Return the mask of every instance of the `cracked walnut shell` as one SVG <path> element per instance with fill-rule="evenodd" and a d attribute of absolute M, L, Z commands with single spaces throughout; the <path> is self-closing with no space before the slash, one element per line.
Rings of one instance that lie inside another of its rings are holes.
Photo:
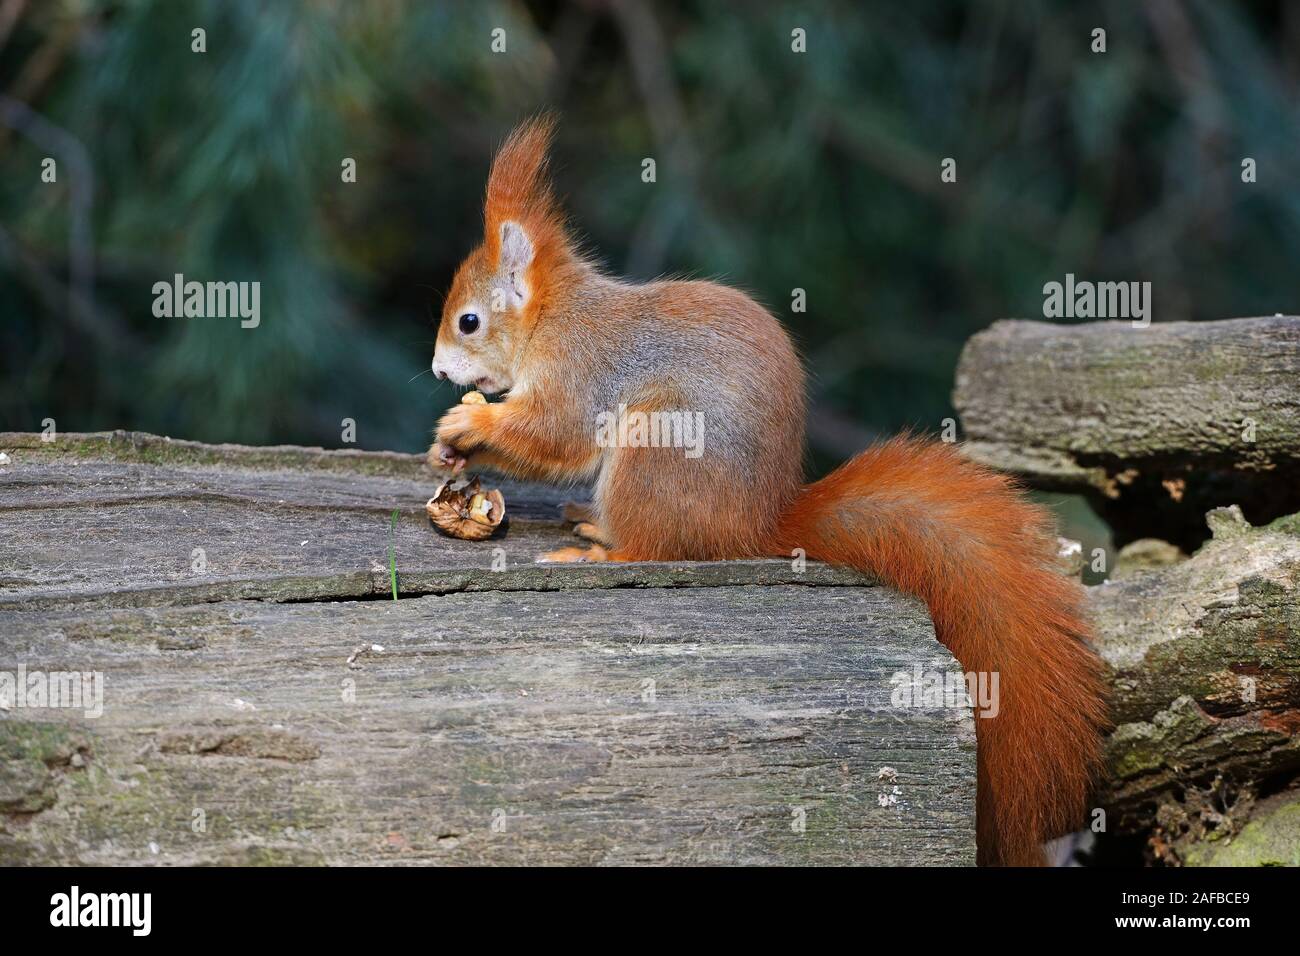
<path fill-rule="evenodd" d="M 476 476 L 469 483 L 444 482 L 426 504 L 426 511 L 433 525 L 446 535 L 465 540 L 484 540 L 492 536 L 500 526 L 505 514 L 504 498 L 498 489 L 483 491 L 479 480 Z"/>

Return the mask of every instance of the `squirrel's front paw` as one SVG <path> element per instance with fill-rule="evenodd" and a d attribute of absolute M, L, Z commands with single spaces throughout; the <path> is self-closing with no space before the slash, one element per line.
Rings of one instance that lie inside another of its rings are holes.
<path fill-rule="evenodd" d="M 459 453 L 454 449 L 439 442 L 435 442 L 427 452 L 427 462 L 431 469 L 436 472 L 449 470 L 454 474 L 459 473 L 467 466 L 467 458 Z"/>
<path fill-rule="evenodd" d="M 438 443 L 454 451 L 463 458 L 487 442 L 487 433 L 490 426 L 493 406 L 485 405 L 470 405 L 462 404 L 449 409 L 439 422 L 436 431 L 436 439 Z"/>

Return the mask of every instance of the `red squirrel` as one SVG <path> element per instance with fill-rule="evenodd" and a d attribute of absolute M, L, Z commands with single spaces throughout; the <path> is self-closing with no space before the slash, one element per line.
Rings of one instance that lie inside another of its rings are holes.
<path fill-rule="evenodd" d="M 607 275 L 578 250 L 550 186 L 546 164 L 554 122 L 541 117 L 516 128 L 497 153 L 486 187 L 483 241 L 458 268 L 445 301 L 432 366 L 435 375 L 486 393 L 507 393 L 501 402 L 453 406 L 439 421 L 429 459 L 434 468 L 489 468 L 529 480 L 594 480 L 593 503 L 564 509 L 590 548 L 568 547 L 538 557 L 539 561 L 656 561 L 732 559 L 795 554 L 865 571 L 927 603 L 938 635 L 968 673 L 999 673 L 998 715 L 977 720 L 977 860 L 982 865 L 1041 865 L 1044 841 L 1082 824 L 1106 720 L 1102 674 L 1081 613 L 1082 587 L 1056 571 L 1047 515 L 1024 498 L 1009 480 L 971 462 L 950 444 L 902 436 L 870 448 L 814 484 L 803 484 L 805 378 L 801 361 L 781 324 L 747 294 L 706 280 L 632 283 Z M 630 412 L 704 411 L 702 453 L 691 457 L 679 447 L 644 447 L 597 441 L 597 416 L 623 410 Z"/>

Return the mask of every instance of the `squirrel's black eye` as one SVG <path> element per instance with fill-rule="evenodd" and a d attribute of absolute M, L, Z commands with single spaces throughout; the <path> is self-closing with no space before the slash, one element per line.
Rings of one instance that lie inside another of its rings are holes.
<path fill-rule="evenodd" d="M 477 331 L 480 325 L 480 319 L 475 313 L 467 313 L 460 316 L 458 322 L 459 329 L 462 334 L 468 335 Z"/>

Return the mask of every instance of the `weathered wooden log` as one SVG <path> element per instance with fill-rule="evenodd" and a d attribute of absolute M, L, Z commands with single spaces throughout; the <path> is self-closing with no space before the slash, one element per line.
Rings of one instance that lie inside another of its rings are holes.
<path fill-rule="evenodd" d="M 1250 522 L 1258 525 L 1300 510 L 1300 316 L 1278 316 L 1211 322 L 1153 324 L 1141 329 L 1126 321 L 1063 325 L 1031 321 L 999 321 L 967 342 L 959 364 L 953 400 L 963 422 L 967 453 L 977 460 L 1023 477 L 1032 487 L 1085 494 L 1111 526 L 1118 545 L 1143 537 L 1164 539 L 1190 551 L 1207 537 L 1201 516 L 1214 507 L 1239 504 Z"/>
<path fill-rule="evenodd" d="M 1153 853 L 1176 862 L 1208 859 L 1197 841 L 1214 842 L 1240 824 L 1221 804 L 1227 799 L 1238 816 L 1248 815 L 1256 797 L 1286 785 L 1300 768 L 1300 520 L 1293 514 L 1300 510 L 1300 319 L 1280 316 L 1219 322 L 1157 324 L 1141 330 L 1121 321 L 1066 326 L 1026 321 L 1001 321 L 968 342 L 959 366 L 954 402 L 962 415 L 968 455 L 1042 489 L 1083 493 L 1110 525 L 1117 544 L 1126 545 L 1110 581 L 1091 590 L 1090 600 L 1101 652 L 1111 669 L 1115 729 L 1108 742 L 1109 779 L 1104 799 L 1114 829 L 1148 833 Z M 1204 817 L 1214 817 L 1227 829 L 1204 829 Z"/>
<path fill-rule="evenodd" d="M 1176 820 L 1179 829 L 1199 833 L 1199 839 L 1179 842 L 1179 834 L 1169 833 L 1170 842 L 1162 845 L 1183 865 L 1216 867 L 1267 866 L 1300 867 L 1300 794 L 1293 791 L 1277 794 L 1247 808 L 1241 807 L 1247 814 L 1241 815 L 1235 800 L 1227 810 L 1230 826 L 1222 827 L 1223 807 L 1207 807 L 1201 815 L 1209 820 Z"/>
<path fill-rule="evenodd" d="M 0 677 L 60 672 L 102 675 L 102 716 L 86 716 L 93 693 L 77 708 L 30 707 L 31 698 L 0 700 L 0 863 L 771 863 L 968 864 L 974 861 L 975 736 L 968 706 L 899 707 L 897 675 L 960 676 L 920 604 L 850 572 L 777 560 L 712 563 L 537 566 L 533 555 L 571 541 L 558 522 L 556 491 L 504 482 L 509 524 L 500 537 L 476 544 L 439 537 L 423 512 L 433 484 L 417 456 L 209 446 L 121 434 L 0 437 L 9 461 L 0 466 Z M 390 540 L 402 599 L 391 600 Z"/>
<path fill-rule="evenodd" d="M 1108 743 L 1109 782 L 1105 799 L 1113 825 L 1121 830 L 1146 830 L 1158 822 L 1163 806 L 1182 802 L 1191 790 L 1209 787 L 1220 776 L 1229 788 L 1258 793 L 1263 785 L 1300 770 L 1300 515 L 1279 519 L 1264 527 L 1252 528 L 1235 507 L 1216 510 L 1207 517 L 1214 536 L 1194 556 L 1170 566 L 1134 572 L 1088 590 L 1100 651 L 1111 671 L 1115 728 Z"/>

